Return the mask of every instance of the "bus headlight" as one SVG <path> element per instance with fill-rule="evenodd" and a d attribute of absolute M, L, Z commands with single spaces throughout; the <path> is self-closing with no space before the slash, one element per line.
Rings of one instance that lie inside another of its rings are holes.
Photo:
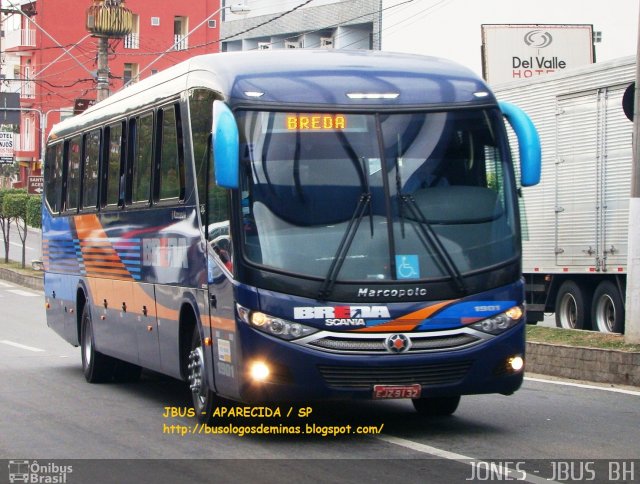
<path fill-rule="evenodd" d="M 506 311 L 497 315 L 491 317 L 470 325 L 473 328 L 488 333 L 496 335 L 501 333 L 514 326 L 522 319 L 524 312 L 520 306 L 514 306 Z"/>
<path fill-rule="evenodd" d="M 276 337 L 287 340 L 291 340 L 310 335 L 318 331 L 318 329 L 307 326 L 269 315 L 259 311 L 253 311 L 236 304 L 238 313 L 241 320 L 249 324 L 254 328 Z"/>

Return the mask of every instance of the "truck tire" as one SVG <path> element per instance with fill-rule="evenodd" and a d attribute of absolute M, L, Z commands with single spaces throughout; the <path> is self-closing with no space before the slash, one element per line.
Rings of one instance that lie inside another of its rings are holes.
<path fill-rule="evenodd" d="M 595 328 L 604 333 L 622 333 L 624 328 L 625 314 L 625 310 L 623 300 L 617 286 L 612 281 L 604 280 L 597 287 L 594 294 L 592 308 L 592 319 Z"/>
<path fill-rule="evenodd" d="M 589 328 L 590 322 L 590 302 L 587 292 L 579 285 L 571 280 L 563 282 L 558 291 L 555 304 L 556 326 L 561 328 L 570 329 L 582 329 Z"/>

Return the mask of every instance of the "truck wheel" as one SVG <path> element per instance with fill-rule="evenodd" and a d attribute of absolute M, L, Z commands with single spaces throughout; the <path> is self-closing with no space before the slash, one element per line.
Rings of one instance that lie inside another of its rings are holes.
<path fill-rule="evenodd" d="M 567 329 L 583 329 L 589 327 L 589 315 L 588 298 L 583 289 L 573 281 L 568 280 L 561 285 L 557 295 L 555 306 L 556 326 Z"/>
<path fill-rule="evenodd" d="M 95 348 L 95 343 L 92 325 L 91 315 L 89 305 L 85 304 L 82 315 L 81 324 L 81 353 L 83 370 L 85 378 L 89 383 L 99 383 L 109 381 L 113 379 L 116 361 L 115 359 L 99 352 Z"/>
<path fill-rule="evenodd" d="M 461 397 L 459 396 L 454 396 L 452 397 L 443 397 L 425 398 L 413 399 L 412 402 L 415 409 L 420 415 L 429 416 L 450 416 L 455 412 L 459 404 Z"/>
<path fill-rule="evenodd" d="M 195 413 L 199 422 L 207 424 L 211 422 L 214 410 L 216 406 L 216 396 L 212 390 L 207 386 L 205 367 L 204 351 L 198 327 L 195 326 L 192 338 L 191 350 L 188 357 L 188 363 L 187 367 L 188 373 L 188 381 L 192 394 L 192 399 Z"/>
<path fill-rule="evenodd" d="M 625 310 L 622 298 L 620 292 L 615 284 L 610 281 L 602 281 L 597 287 L 593 297 L 592 314 L 592 321 L 594 321 L 597 328 L 600 332 L 607 333 L 622 333 L 623 331 L 625 316 Z"/>

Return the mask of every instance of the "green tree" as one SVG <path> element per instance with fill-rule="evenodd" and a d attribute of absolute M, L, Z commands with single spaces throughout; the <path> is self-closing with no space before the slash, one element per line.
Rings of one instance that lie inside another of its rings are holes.
<path fill-rule="evenodd" d="M 42 196 L 29 196 L 27 203 L 27 225 L 31 227 L 37 228 L 41 228 L 42 224 Z"/>
<path fill-rule="evenodd" d="M 2 202 L 2 212 L 4 216 L 14 221 L 22 244 L 22 253 L 21 262 L 22 268 L 25 268 L 27 225 L 27 204 L 29 197 L 23 190 L 15 190 L 4 195 Z M 8 256 L 8 250 L 6 252 Z"/>
<path fill-rule="evenodd" d="M 5 263 L 8 263 L 9 259 L 9 239 L 10 233 L 11 217 L 10 217 L 4 213 L 3 206 L 4 197 L 13 191 L 10 189 L 0 189 L 0 227 L 2 231 L 2 236 L 4 244 Z"/>

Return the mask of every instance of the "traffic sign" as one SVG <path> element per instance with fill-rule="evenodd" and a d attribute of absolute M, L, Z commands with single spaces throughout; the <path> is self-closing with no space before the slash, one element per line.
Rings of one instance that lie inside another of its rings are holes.
<path fill-rule="evenodd" d="M 42 194 L 44 187 L 44 183 L 43 176 L 28 176 L 28 183 L 27 190 L 28 194 L 37 195 Z"/>

